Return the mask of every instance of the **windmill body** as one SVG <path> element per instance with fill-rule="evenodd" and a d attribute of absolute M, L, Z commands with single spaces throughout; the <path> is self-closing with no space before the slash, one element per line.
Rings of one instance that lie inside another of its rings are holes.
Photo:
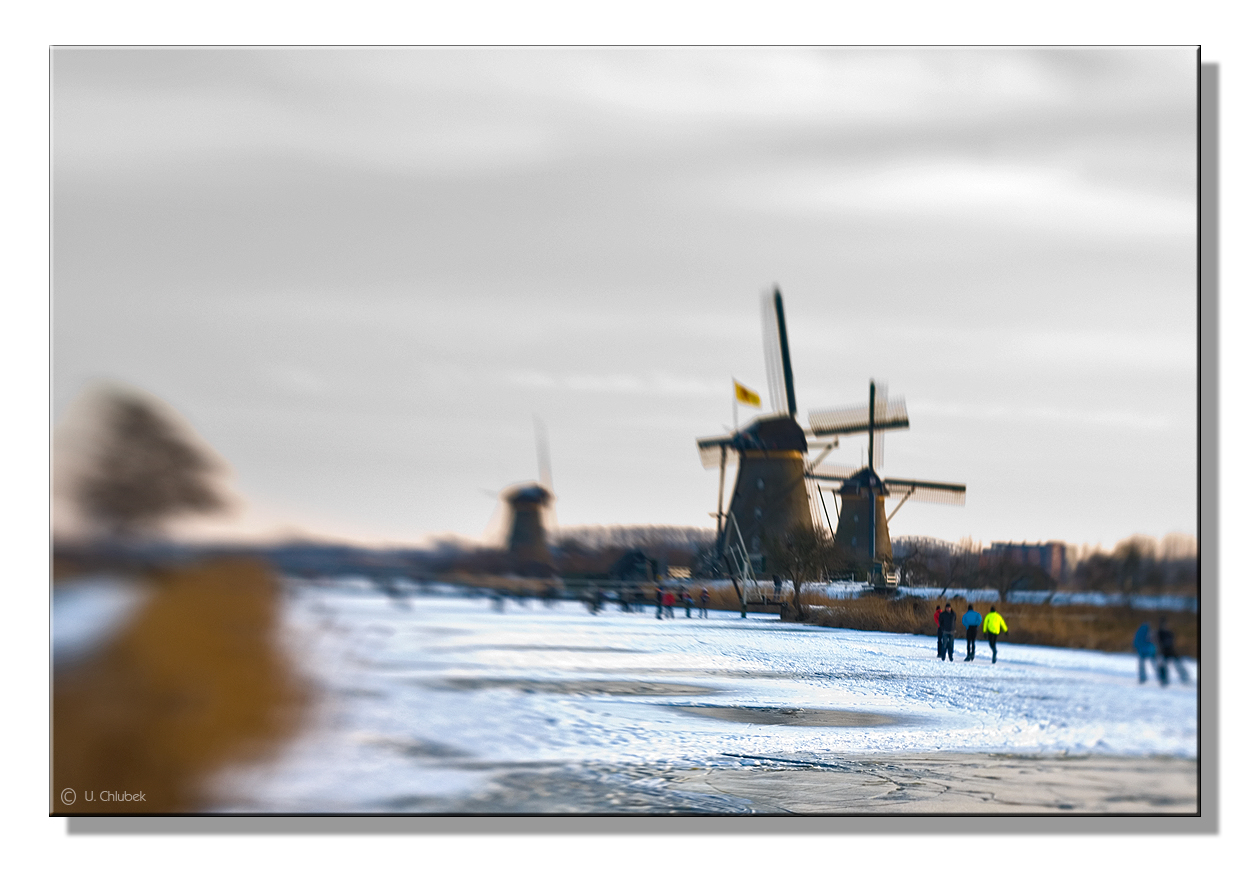
<path fill-rule="evenodd" d="M 885 508 L 887 490 L 881 478 L 869 468 L 865 468 L 846 480 L 837 491 L 841 504 L 838 523 L 834 538 L 857 562 L 867 565 L 879 562 L 892 563 L 893 553 Z"/>
<path fill-rule="evenodd" d="M 538 484 L 530 484 L 513 488 L 505 496 L 511 515 L 507 541 L 507 550 L 514 568 L 521 574 L 550 573 L 552 562 L 543 516 L 545 510 L 552 501 L 552 495 L 546 488 Z"/>
<path fill-rule="evenodd" d="M 741 535 L 751 556 L 759 555 L 766 540 L 777 538 L 797 527 L 812 528 L 811 509 L 805 479 L 805 456 L 808 444 L 801 428 L 788 414 L 759 419 L 735 433 L 730 446 L 736 454 L 738 469 L 729 508 L 734 523 L 721 529 L 721 537 Z"/>
<path fill-rule="evenodd" d="M 856 573 L 876 587 L 894 588 L 898 586 L 898 575 L 893 566 L 893 552 L 887 523 L 907 500 L 960 505 L 964 503 L 966 486 L 962 484 L 880 477 L 876 470 L 883 456 L 885 430 L 910 428 L 903 399 L 891 401 L 870 380 L 868 405 L 813 411 L 809 416 L 811 431 L 817 435 L 868 434 L 868 466 L 857 470 L 817 466 L 808 471 L 808 477 L 835 494 L 841 502 L 834 539 L 860 567 Z M 900 497 L 900 501 L 891 514 L 886 515 L 885 500 L 889 497 Z"/>
<path fill-rule="evenodd" d="M 554 525 L 554 492 L 551 480 L 551 468 L 545 427 L 536 415 L 534 421 L 538 457 L 540 482 L 531 482 L 518 485 L 506 490 L 502 496 L 508 507 L 509 516 L 506 543 L 509 567 L 513 572 L 522 576 L 551 577 L 555 572 L 548 536 L 548 527 Z"/>
<path fill-rule="evenodd" d="M 781 293 L 777 288 L 764 298 L 765 350 L 771 376 L 775 414 L 759 418 L 729 434 L 696 440 L 704 467 L 720 467 L 722 476 L 730 462 L 738 467 L 727 513 L 717 506 L 718 533 L 717 552 L 723 557 L 731 547 L 742 547 L 757 567 L 762 567 L 766 544 L 798 529 L 813 530 L 814 522 L 806 475 L 809 442 L 798 420 Z"/>

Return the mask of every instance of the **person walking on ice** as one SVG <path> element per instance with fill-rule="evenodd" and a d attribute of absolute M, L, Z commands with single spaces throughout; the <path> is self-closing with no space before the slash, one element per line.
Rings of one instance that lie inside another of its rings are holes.
<path fill-rule="evenodd" d="M 941 604 L 935 607 L 934 617 L 935 627 L 938 628 L 937 636 L 938 640 L 937 655 L 940 660 L 944 657 L 943 641 L 940 629 L 940 619 L 942 611 Z"/>
<path fill-rule="evenodd" d="M 1150 639 L 1150 622 L 1143 622 L 1138 628 L 1138 634 L 1133 635 L 1133 647 L 1138 653 L 1138 682 L 1144 682 L 1150 679 L 1146 674 L 1146 662 L 1155 663 L 1155 642 Z"/>
<path fill-rule="evenodd" d="M 982 615 L 974 609 L 970 601 L 961 622 L 966 629 L 966 656 L 964 661 L 972 661 L 975 657 L 975 644 L 977 631 L 982 621 Z"/>
<path fill-rule="evenodd" d="M 1151 637 L 1150 625 L 1144 621 L 1137 630 L 1133 640 L 1133 646 L 1138 655 L 1139 663 L 1139 683 L 1146 683 L 1148 679 L 1147 662 L 1155 663 L 1156 649 Z"/>
<path fill-rule="evenodd" d="M 948 602 L 946 606 L 939 616 L 939 659 L 948 658 L 953 662 L 953 643 L 955 620 L 956 613 Z"/>
<path fill-rule="evenodd" d="M 1159 651 L 1158 670 L 1161 685 L 1166 686 L 1168 682 L 1168 665 L 1169 661 L 1175 666 L 1178 676 L 1182 682 L 1188 682 L 1188 676 L 1175 649 L 1175 635 L 1168 626 L 1166 617 L 1160 617 L 1157 633 Z"/>
<path fill-rule="evenodd" d="M 699 614 L 700 618 L 706 618 L 708 615 L 708 604 L 710 599 L 710 595 L 707 587 L 702 587 L 700 594 L 700 610 Z"/>
<path fill-rule="evenodd" d="M 996 606 L 990 606 L 989 612 L 985 617 L 983 623 L 983 629 L 990 646 L 992 654 L 992 663 L 996 663 L 997 655 L 997 643 L 999 635 L 1007 632 L 1008 628 L 1004 619 L 996 610 Z"/>

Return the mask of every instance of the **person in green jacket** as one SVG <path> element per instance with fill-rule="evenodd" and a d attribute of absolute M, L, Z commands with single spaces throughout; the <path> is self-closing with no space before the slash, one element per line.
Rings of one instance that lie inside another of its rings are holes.
<path fill-rule="evenodd" d="M 992 654 L 992 663 L 996 663 L 997 655 L 996 645 L 1000 633 L 1006 633 L 1008 629 L 1005 621 L 1001 615 L 997 612 L 995 607 L 991 606 L 983 622 L 982 629 L 989 643 Z"/>

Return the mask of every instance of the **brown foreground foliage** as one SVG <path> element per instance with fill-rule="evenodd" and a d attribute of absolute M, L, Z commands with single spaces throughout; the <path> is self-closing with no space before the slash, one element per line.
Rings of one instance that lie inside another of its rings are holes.
<path fill-rule="evenodd" d="M 1157 629 L 1159 617 L 1164 617 L 1175 634 L 1178 655 L 1196 658 L 1198 651 L 1198 623 L 1196 613 L 1149 611 L 1118 607 L 1010 603 L 995 606 L 1003 616 L 1009 629 L 1003 640 L 1009 642 L 1113 652 L 1132 651 L 1132 638 L 1143 621 Z M 875 596 L 839 600 L 819 599 L 814 595 L 806 599 L 810 608 L 808 622 L 829 627 L 917 634 L 937 636 L 932 614 L 938 601 L 912 597 L 890 598 Z M 968 603 L 959 597 L 949 599 L 959 618 L 963 616 Z M 975 608 L 983 614 L 988 613 L 989 603 L 978 602 Z M 962 638 L 963 630 L 957 621 L 957 638 Z"/>
<path fill-rule="evenodd" d="M 277 644 L 276 632 L 281 590 L 267 566 L 253 560 L 236 560 L 161 570 L 148 577 L 150 597 L 131 621 L 94 658 L 54 673 L 52 722 L 53 812 L 75 814 L 197 812 L 210 805 L 209 779 L 224 766 L 261 759 L 297 728 L 308 696 Z M 143 792 L 144 802 L 120 803 L 100 801 L 102 792 Z M 63 803 L 60 792 L 71 787 L 77 792 L 73 804 Z"/>

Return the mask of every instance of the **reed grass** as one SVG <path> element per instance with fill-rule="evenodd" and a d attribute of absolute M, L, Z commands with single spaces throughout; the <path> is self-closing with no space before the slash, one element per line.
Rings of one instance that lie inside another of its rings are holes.
<path fill-rule="evenodd" d="M 1161 616 L 1165 617 L 1176 638 L 1176 648 L 1179 655 L 1196 658 L 1198 651 L 1198 615 L 1190 612 L 1150 611 L 1119 607 L 1084 605 L 1006 604 L 995 605 L 1007 623 L 1008 631 L 1000 641 L 1112 652 L 1132 651 L 1132 639 L 1139 626 L 1145 621 L 1155 629 Z M 830 599 L 815 594 L 803 597 L 809 608 L 808 622 L 831 627 L 937 636 L 937 629 L 932 616 L 936 601 L 912 597 L 867 596 L 851 599 Z M 963 598 L 948 599 L 961 619 L 967 606 Z M 988 605 L 979 601 L 975 606 L 983 615 L 988 612 Z M 956 639 L 963 639 L 963 629 L 957 620 Z"/>
<path fill-rule="evenodd" d="M 236 560 L 159 570 L 146 577 L 152 591 L 139 613 L 95 657 L 53 677 L 52 779 L 54 812 L 76 814 L 197 812 L 210 806 L 212 776 L 227 766 L 262 759 L 298 728 L 309 694 L 279 646 L 277 632 L 281 590 L 267 566 L 252 560 Z M 144 792 L 142 803 L 106 803 L 97 798 L 104 791 Z M 71 804 L 61 802 L 64 788 L 74 788 L 78 798 Z"/>

